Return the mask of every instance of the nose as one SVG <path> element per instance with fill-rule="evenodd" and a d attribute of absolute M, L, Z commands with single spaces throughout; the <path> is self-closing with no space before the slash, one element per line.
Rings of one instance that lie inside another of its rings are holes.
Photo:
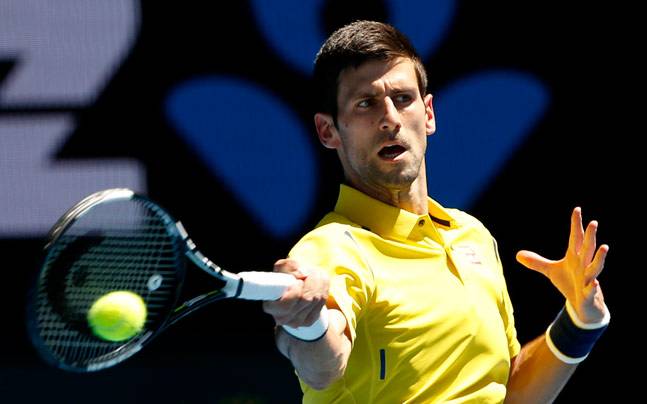
<path fill-rule="evenodd" d="M 384 131 L 388 131 L 393 133 L 397 133 L 401 126 L 400 115 L 398 110 L 390 97 L 384 97 L 384 113 L 380 122 L 380 129 Z"/>

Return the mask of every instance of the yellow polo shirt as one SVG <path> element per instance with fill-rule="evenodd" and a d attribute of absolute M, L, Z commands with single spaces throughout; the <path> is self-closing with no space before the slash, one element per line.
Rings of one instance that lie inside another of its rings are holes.
<path fill-rule="evenodd" d="M 304 264 L 328 271 L 331 277 L 330 295 L 346 317 L 352 340 L 352 350 L 344 377 L 319 392 L 301 382 L 305 403 L 401 403 L 462 402 L 501 403 L 505 396 L 511 358 L 518 354 L 520 346 L 516 336 L 512 310 L 495 241 L 485 227 L 476 219 L 458 210 L 445 208 L 429 198 L 429 215 L 417 215 L 383 203 L 343 184 L 335 210 L 324 217 L 317 227 L 301 239 L 290 252 L 290 256 Z"/>

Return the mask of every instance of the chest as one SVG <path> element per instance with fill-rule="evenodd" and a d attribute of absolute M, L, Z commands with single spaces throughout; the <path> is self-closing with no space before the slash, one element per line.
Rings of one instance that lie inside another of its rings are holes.
<path fill-rule="evenodd" d="M 375 295 L 367 314 L 367 321 L 372 322 L 371 329 L 378 330 L 385 342 L 403 343 L 424 336 L 423 341 L 430 345 L 444 343 L 449 335 L 454 335 L 453 340 L 469 339 L 477 337 L 492 338 L 490 334 L 493 325 L 497 332 L 502 328 L 501 310 L 503 286 L 497 255 L 492 242 L 481 243 L 458 239 L 445 246 L 433 243 L 426 245 L 399 245 L 397 254 L 392 246 L 372 245 L 372 256 L 376 258 L 372 268 L 375 279 Z"/>

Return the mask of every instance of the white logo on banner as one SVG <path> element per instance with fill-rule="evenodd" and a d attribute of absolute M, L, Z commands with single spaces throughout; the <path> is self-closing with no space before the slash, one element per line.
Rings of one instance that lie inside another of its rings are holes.
<path fill-rule="evenodd" d="M 145 183 L 145 168 L 133 159 L 118 159 L 56 160 L 55 155 L 76 128 L 76 111 L 90 106 L 105 87 L 133 46 L 140 25 L 139 4 L 132 0 L 89 1 L 83 0 L 1 0 L 0 5 L 0 61 L 13 63 L 9 73 L 0 83 L 0 213 L 0 237 L 25 237 L 42 235 L 64 211 L 86 195 L 103 188 L 126 187 L 144 191 Z"/>

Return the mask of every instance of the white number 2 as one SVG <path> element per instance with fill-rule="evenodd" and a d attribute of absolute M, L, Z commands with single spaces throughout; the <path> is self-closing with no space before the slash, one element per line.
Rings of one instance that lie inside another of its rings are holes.
<path fill-rule="evenodd" d="M 0 5 L 0 61 L 13 63 L 5 78 L 0 77 L 0 237 L 25 237 L 42 235 L 67 208 L 86 195 L 100 189 L 112 187 L 128 187 L 145 192 L 145 170 L 141 164 L 132 159 L 118 159 L 56 160 L 55 155 L 76 128 L 76 114 L 93 103 L 130 51 L 135 41 L 140 23 L 139 5 L 137 0 L 90 1 L 86 0 L 1 0 Z"/>

